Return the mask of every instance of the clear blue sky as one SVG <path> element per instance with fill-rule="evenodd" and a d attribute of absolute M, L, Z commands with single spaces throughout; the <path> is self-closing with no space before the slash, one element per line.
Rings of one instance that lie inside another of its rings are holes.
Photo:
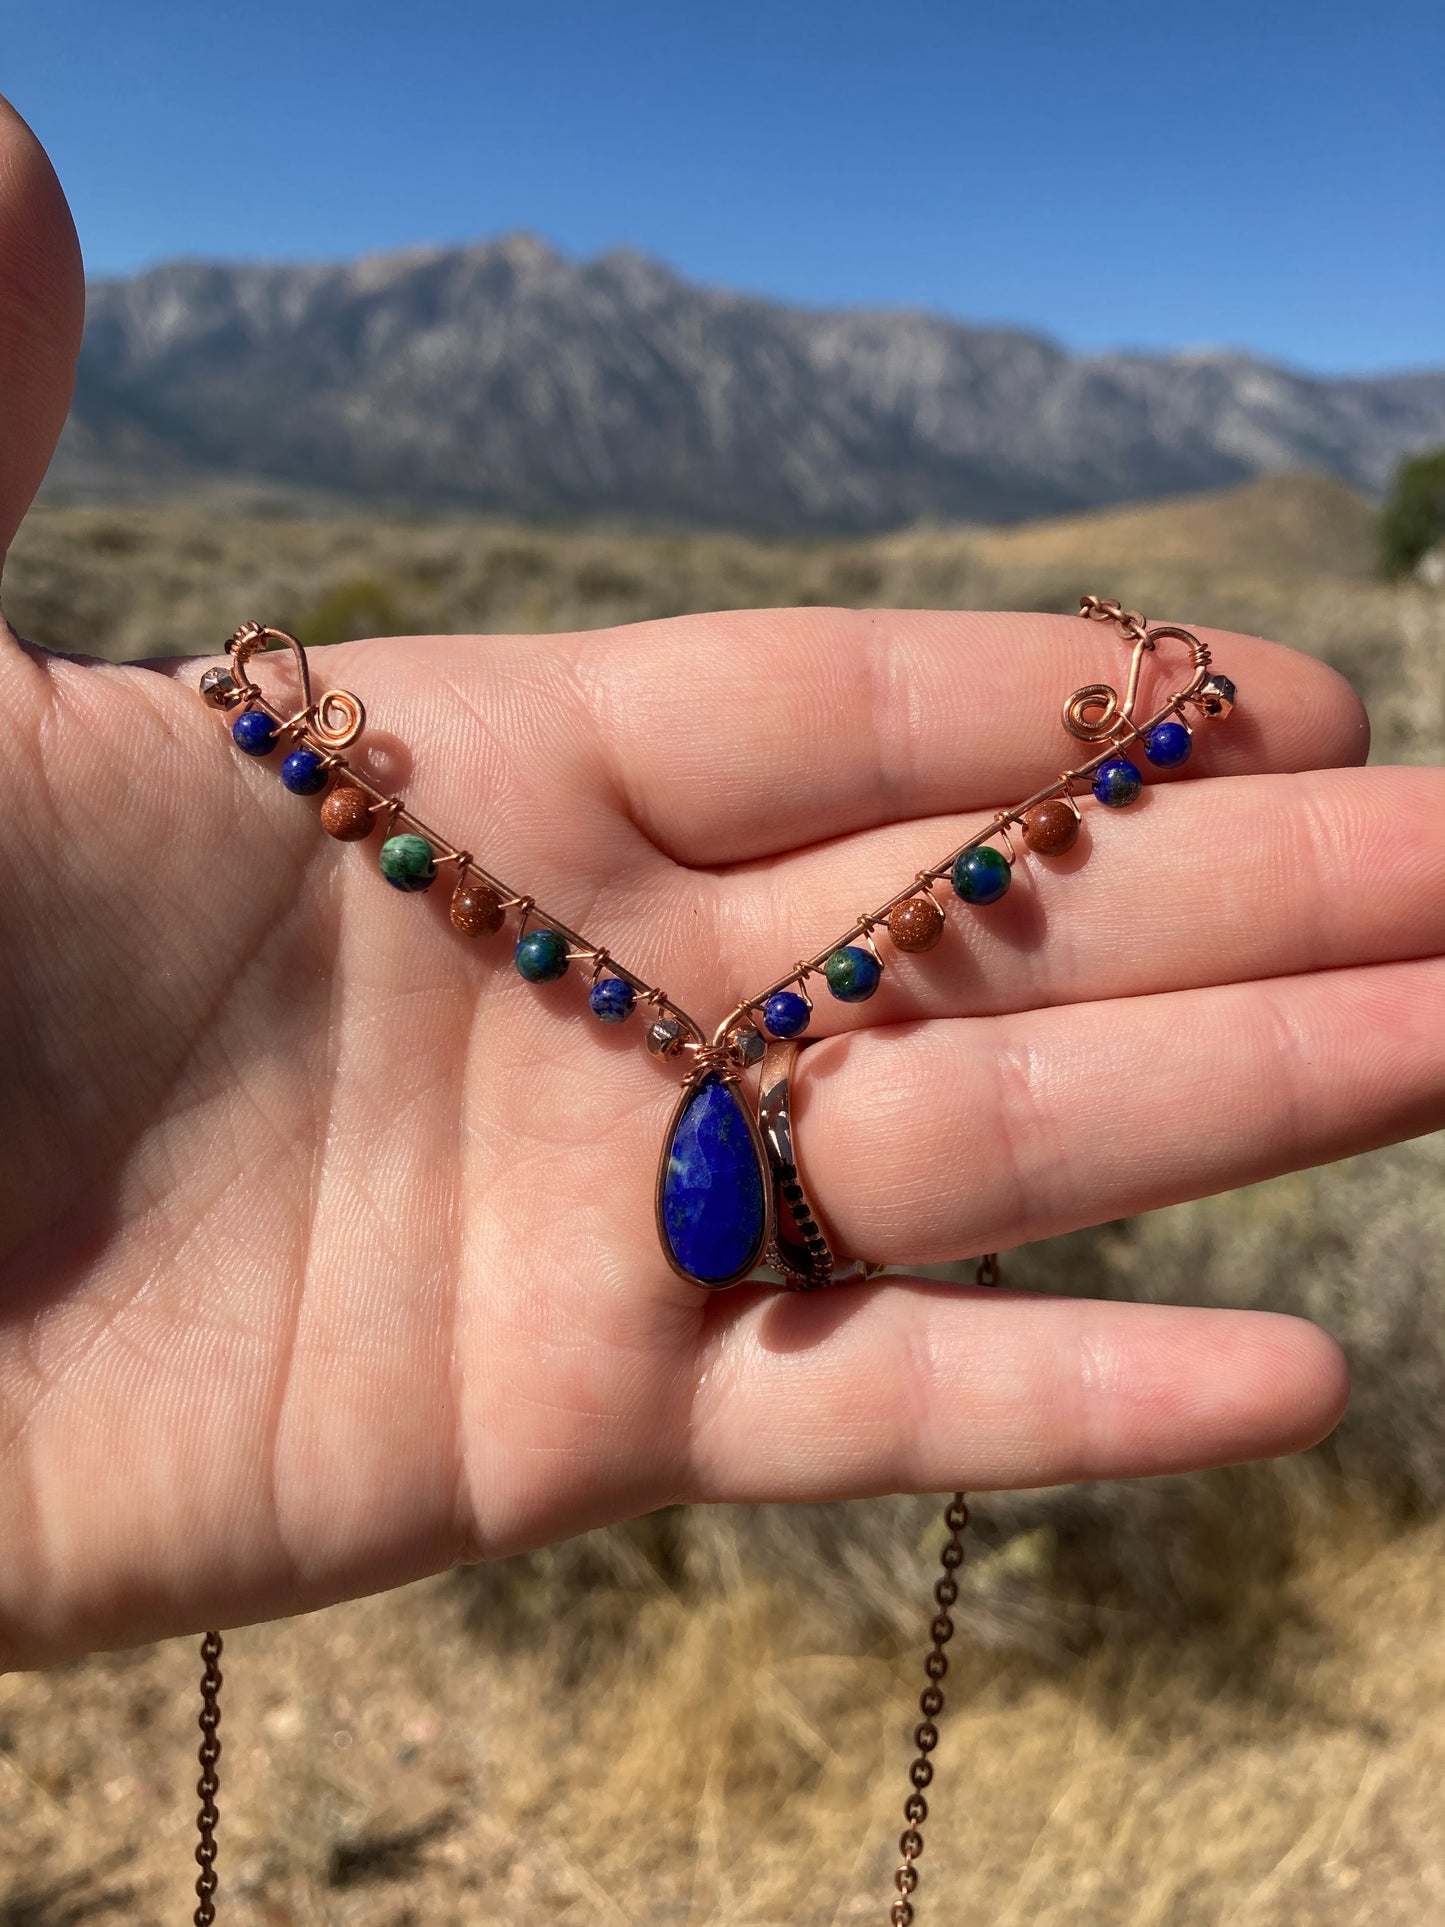
<path fill-rule="evenodd" d="M 0 87 L 39 130 L 66 180 L 92 273 L 115 273 L 177 255 L 305 260 L 531 229 L 573 254 L 631 243 L 708 282 L 811 303 L 901 304 L 1039 328 L 1078 348 L 1231 344 L 1325 371 L 1445 362 L 1445 6 L 1387 0 L 962 1 L 804 0 L 584 0 L 350 0 L 2 0 Z"/>

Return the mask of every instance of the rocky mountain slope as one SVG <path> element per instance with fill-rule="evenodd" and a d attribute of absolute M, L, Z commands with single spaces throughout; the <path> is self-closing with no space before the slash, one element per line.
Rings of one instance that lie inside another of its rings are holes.
<path fill-rule="evenodd" d="M 1216 486 L 1283 469 L 1319 469 L 1377 491 L 1404 450 L 1445 439 L 1445 371 L 1324 380 L 1231 353 L 1075 358 L 1037 336 L 902 312 L 810 311 L 699 287 L 630 252 L 573 263 L 528 236 L 483 245 L 303 267 L 175 264 L 93 287 L 77 397 L 50 486 L 73 495 L 170 492 L 216 476 L 248 475 L 293 491 L 470 507 L 545 518 L 608 515 L 786 531 L 879 529 L 931 518 L 998 522 Z"/>

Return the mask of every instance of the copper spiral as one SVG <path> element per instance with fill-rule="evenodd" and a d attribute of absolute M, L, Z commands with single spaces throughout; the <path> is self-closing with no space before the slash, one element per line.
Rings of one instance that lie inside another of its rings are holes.
<path fill-rule="evenodd" d="M 309 735 L 328 749 L 339 750 L 349 746 L 361 733 L 365 725 L 365 710 L 360 700 L 348 690 L 336 689 L 327 692 L 304 712 L 304 725 Z"/>
<path fill-rule="evenodd" d="M 1097 684 L 1084 687 L 1074 692 L 1063 706 L 1063 723 L 1067 731 L 1079 740 L 1092 743 L 1102 742 L 1111 738 L 1121 726 L 1127 726 L 1129 719 L 1116 690 L 1110 685 Z M 1096 710 L 1097 716 L 1089 713 Z"/>

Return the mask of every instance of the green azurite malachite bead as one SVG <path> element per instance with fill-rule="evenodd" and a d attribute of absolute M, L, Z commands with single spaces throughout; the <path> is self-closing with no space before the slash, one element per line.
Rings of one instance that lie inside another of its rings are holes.
<path fill-rule="evenodd" d="M 515 965 L 520 974 L 529 981 L 538 984 L 554 981 L 566 974 L 569 966 L 568 945 L 566 939 L 558 932 L 543 927 L 527 932 L 517 943 L 514 955 Z"/>
<path fill-rule="evenodd" d="M 379 865 L 383 876 L 394 888 L 409 892 L 424 891 L 434 880 L 437 872 L 431 845 L 420 835 L 405 833 L 392 836 L 385 841 L 379 853 Z"/>
<path fill-rule="evenodd" d="M 955 862 L 951 876 L 952 887 L 960 899 L 970 904 L 983 905 L 995 902 L 1005 894 L 1011 881 L 1010 865 L 1003 853 L 991 845 L 983 844 L 965 850 Z"/>
<path fill-rule="evenodd" d="M 881 964 L 873 953 L 859 945 L 847 945 L 832 953 L 822 966 L 823 974 L 832 995 L 841 1002 L 855 1003 L 865 1001 L 875 993 L 881 980 Z"/>

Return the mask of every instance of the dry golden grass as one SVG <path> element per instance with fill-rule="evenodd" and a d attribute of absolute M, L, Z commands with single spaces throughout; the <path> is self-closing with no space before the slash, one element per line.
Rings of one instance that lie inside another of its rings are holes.
<path fill-rule="evenodd" d="M 594 1549 L 588 1585 L 518 1606 L 499 1636 L 466 1574 L 231 1638 L 226 1727 L 226 1915 L 240 1927 L 401 1927 L 401 1923 L 648 1923 L 820 1927 L 884 1914 L 917 1653 L 880 1630 L 856 1644 L 838 1637 L 851 1605 L 798 1593 L 737 1554 L 729 1515 L 691 1522 L 728 1576 L 704 1593 L 666 1584 L 647 1545 L 633 1543 L 637 1569 Z M 1442 1526 L 1371 1522 L 1298 1469 L 1215 1478 L 1207 1501 L 1170 1487 L 1201 1564 L 1225 1561 L 1199 1600 L 1157 1626 L 1121 1590 L 1089 1599 L 1059 1531 L 1036 1525 L 975 1569 L 964 1599 L 920 1918 L 1040 1927 L 1127 1921 L 1161 1927 L 1291 1927 L 1304 1922 L 1410 1927 L 1445 1916 L 1445 1830 L 1435 1793 L 1445 1761 L 1445 1627 L 1440 1619 Z M 154 1924 L 186 1917 L 193 1648 L 176 1644 L 0 1684 L 0 1818 L 15 1858 L 0 1916 L 11 1927 L 99 1920 Z M 1075 1650 L 1039 1653 L 1005 1632 L 1022 1599 L 1050 1594 Z"/>
<path fill-rule="evenodd" d="M 1357 1397 L 1337 1441 L 1302 1465 L 997 1498 L 981 1506 L 954 1661 L 918 1917 L 1015 1927 L 1412 1926 L 1445 1918 L 1445 1826 L 1435 1808 L 1445 1749 L 1445 1343 L 1445 1140 L 1436 1138 L 1014 1253 L 1010 1281 L 1029 1288 L 1288 1307 L 1320 1316 L 1351 1350 Z M 228 1644 L 222 1917 L 241 1927 L 429 1927 L 481 1921 L 818 1927 L 884 1916 L 932 1563 L 940 1537 L 930 1500 L 671 1513 L 520 1559 L 232 1638 Z M 1163 615 L 1278 635 L 1336 663 L 1368 699 L 1381 759 L 1436 761 L 1445 753 L 1445 600 L 1374 580 L 1369 506 L 1332 483 L 1297 478 L 1005 532 L 923 529 L 860 543 L 754 543 L 733 537 L 340 518 L 300 522 L 227 511 L 44 509 L 18 541 L 5 589 L 18 628 L 54 645 L 128 655 L 203 647 L 251 613 L 294 624 L 309 642 L 369 631 L 567 627 L 705 607 L 798 601 L 1066 608 L 1090 585 Z M 0 1927 L 149 1926 L 188 1917 L 194 1650 L 175 1643 L 0 1683 Z"/>

